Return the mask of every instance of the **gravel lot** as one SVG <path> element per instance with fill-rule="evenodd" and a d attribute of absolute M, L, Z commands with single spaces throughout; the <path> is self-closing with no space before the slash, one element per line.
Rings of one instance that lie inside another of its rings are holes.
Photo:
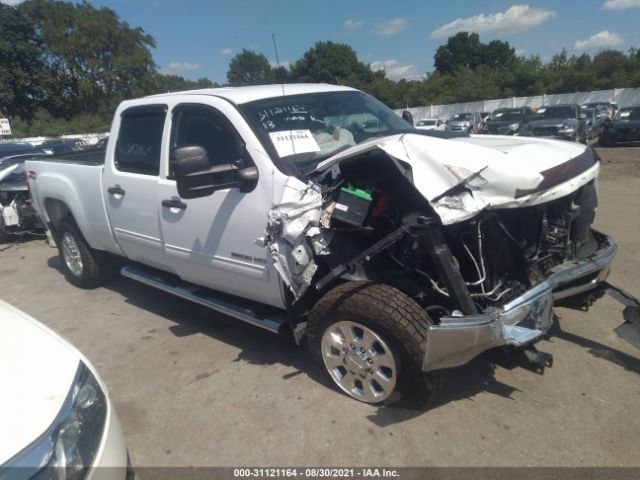
<path fill-rule="evenodd" d="M 305 349 L 296 347 L 290 339 L 265 332 L 118 276 L 104 287 L 90 292 L 75 288 L 62 277 L 57 253 L 40 239 L 20 242 L 0 252 L 0 296 L 64 335 L 90 358 L 107 384 L 123 428 L 134 466 L 374 466 L 640 466 L 640 326 L 623 325 L 623 305 L 607 294 L 587 311 L 558 307 L 559 329 L 554 336 L 538 345 L 541 350 L 554 354 L 555 364 L 542 376 L 503 361 L 497 366 L 483 358 L 451 371 L 443 394 L 431 409 L 424 411 L 367 406 L 341 395 L 310 360 Z M 597 227 L 614 236 L 620 247 L 609 282 L 640 297 L 640 147 L 599 149 L 603 159 Z"/>

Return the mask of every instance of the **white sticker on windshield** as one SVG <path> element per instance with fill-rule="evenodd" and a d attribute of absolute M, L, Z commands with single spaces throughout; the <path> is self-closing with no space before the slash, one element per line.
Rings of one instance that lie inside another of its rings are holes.
<path fill-rule="evenodd" d="M 620 117 L 624 118 L 625 117 L 629 117 L 631 112 L 621 112 L 620 115 Z"/>
<path fill-rule="evenodd" d="M 539 108 L 537 111 L 537 113 L 544 113 L 546 110 L 546 108 Z"/>
<path fill-rule="evenodd" d="M 494 118 L 499 118 L 503 116 L 503 112 L 498 112 L 500 113 L 496 113 L 494 116 Z"/>
<path fill-rule="evenodd" d="M 279 156 L 284 157 L 296 154 L 312 152 L 318 152 L 321 150 L 312 134 L 307 128 L 306 130 L 288 130 L 269 133 L 272 142 Z"/>

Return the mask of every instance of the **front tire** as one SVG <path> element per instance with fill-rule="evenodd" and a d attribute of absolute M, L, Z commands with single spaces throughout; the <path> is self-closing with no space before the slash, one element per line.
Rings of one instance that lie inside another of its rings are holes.
<path fill-rule="evenodd" d="M 88 289 L 96 288 L 101 285 L 107 277 L 108 265 L 108 253 L 92 249 L 88 244 L 74 223 L 63 219 L 56 227 L 56 241 L 61 259 L 68 279 L 71 283 L 78 287 Z"/>
<path fill-rule="evenodd" d="M 427 331 L 432 322 L 426 312 L 405 294 L 390 286 L 368 282 L 348 282 L 337 287 L 325 294 L 311 311 L 308 323 L 307 338 L 312 355 L 325 369 L 330 377 L 341 390 L 353 398 L 371 404 L 389 404 L 401 401 L 420 406 L 427 404 L 441 388 L 444 380 L 444 371 L 424 372 L 421 368 L 424 355 Z"/>

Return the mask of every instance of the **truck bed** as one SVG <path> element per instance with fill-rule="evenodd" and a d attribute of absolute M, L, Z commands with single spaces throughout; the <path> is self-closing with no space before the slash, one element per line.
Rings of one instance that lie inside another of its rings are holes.
<path fill-rule="evenodd" d="M 104 165 L 106 153 L 106 150 L 88 150 L 84 151 L 81 151 L 69 153 L 61 155 L 41 156 L 39 155 L 33 158 L 34 160 L 59 163 L 69 163 L 87 165 Z"/>
<path fill-rule="evenodd" d="M 104 151 L 94 151 L 90 152 L 78 152 L 57 156 L 34 158 L 26 161 L 26 169 L 30 172 L 29 181 L 34 204 L 44 222 L 49 223 L 52 215 L 60 214 L 56 212 L 57 204 L 64 204 L 70 211 L 90 246 L 96 249 L 117 253 L 121 253 L 112 235 L 103 195 Z"/>

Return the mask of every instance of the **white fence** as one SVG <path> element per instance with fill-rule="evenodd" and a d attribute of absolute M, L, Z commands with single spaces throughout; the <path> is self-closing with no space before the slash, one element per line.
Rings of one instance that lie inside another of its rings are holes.
<path fill-rule="evenodd" d="M 515 97 L 502 99 L 444 105 L 437 105 L 409 108 L 415 120 L 426 118 L 435 118 L 448 119 L 457 113 L 468 112 L 491 112 L 499 108 L 512 108 L 526 106 L 533 108 L 538 108 L 544 105 L 554 105 L 566 103 L 572 103 L 581 104 L 600 101 L 615 103 L 621 107 L 640 104 L 640 88 L 632 89 L 628 88 L 588 92 L 580 92 L 565 94 L 546 95 L 529 97 Z"/>

